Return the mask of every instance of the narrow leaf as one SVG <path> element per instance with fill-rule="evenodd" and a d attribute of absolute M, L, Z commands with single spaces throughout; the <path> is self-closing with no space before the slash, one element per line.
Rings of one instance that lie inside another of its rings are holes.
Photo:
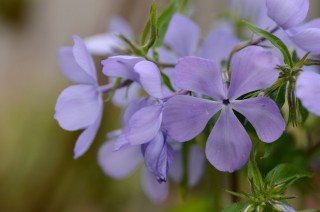
<path fill-rule="evenodd" d="M 160 47 L 162 44 L 170 22 L 174 14 L 177 10 L 179 1 L 177 1 L 175 0 L 170 3 L 167 8 L 163 10 L 163 11 L 159 16 L 157 21 L 158 35 L 157 39 L 155 43 L 155 47 Z"/>
<path fill-rule="evenodd" d="M 270 181 L 275 185 L 283 186 L 282 190 L 287 188 L 291 185 L 296 181 L 302 178 L 309 177 L 313 176 L 312 175 L 311 173 L 304 171 L 290 164 L 280 164 L 270 171 L 267 175 L 265 179 L 268 183 Z"/>
<path fill-rule="evenodd" d="M 244 21 L 245 25 L 252 31 L 256 34 L 270 41 L 275 47 L 279 49 L 282 54 L 283 55 L 285 64 L 290 65 L 288 66 L 293 67 L 293 62 L 289 51 L 285 44 L 277 37 L 271 33 L 255 26 L 250 23 L 246 21 Z"/>

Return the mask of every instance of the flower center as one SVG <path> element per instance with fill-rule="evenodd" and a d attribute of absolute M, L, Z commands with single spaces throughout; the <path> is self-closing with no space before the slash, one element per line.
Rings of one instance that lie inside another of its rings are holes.
<path fill-rule="evenodd" d="M 229 105 L 230 103 L 229 99 L 224 99 L 223 102 L 224 105 Z"/>

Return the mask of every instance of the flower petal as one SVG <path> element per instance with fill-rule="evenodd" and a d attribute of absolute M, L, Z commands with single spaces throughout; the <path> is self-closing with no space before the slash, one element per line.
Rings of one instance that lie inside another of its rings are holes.
<path fill-rule="evenodd" d="M 192 187 L 196 185 L 200 180 L 203 175 L 205 166 L 205 157 L 204 150 L 199 147 L 195 145 L 193 145 L 190 149 L 188 161 L 188 183 L 189 187 Z"/>
<path fill-rule="evenodd" d="M 141 109 L 134 113 L 130 119 L 128 128 L 128 132 L 126 132 L 126 137 L 131 144 L 134 145 L 138 145 L 149 142 L 150 141 L 157 136 L 158 132 L 159 132 L 162 120 L 162 106 L 160 105 L 156 105 L 152 106 L 148 106 Z"/>
<path fill-rule="evenodd" d="M 233 172 L 239 169 L 248 161 L 252 145 L 250 138 L 246 131 L 237 118 L 234 114 L 231 108 L 225 107 L 222 111 L 220 116 L 213 129 L 208 139 L 206 146 L 206 156 L 210 163 L 216 168 L 221 171 L 228 172 Z"/>
<path fill-rule="evenodd" d="M 142 156 L 140 148 L 141 147 L 135 146 L 124 149 L 118 150 L 119 151 L 114 151 L 114 147 L 115 143 L 114 141 L 110 141 L 105 143 L 104 143 L 100 149 L 98 155 L 98 162 L 105 174 L 117 179 L 120 179 L 126 177 L 133 172 L 142 161 Z"/>
<path fill-rule="evenodd" d="M 248 99 L 232 101 L 231 104 L 232 108 L 233 108 L 245 116 L 255 129 L 259 138 L 265 142 L 272 142 L 278 139 L 282 134 L 286 127 L 286 124 L 281 114 L 279 109 L 276 104 L 272 99 L 264 97 L 257 97 Z"/>
<path fill-rule="evenodd" d="M 176 66 L 174 71 L 175 83 L 178 87 L 187 90 L 198 92 L 202 94 L 205 94 L 217 100 L 221 100 L 225 98 L 225 94 L 223 86 L 222 73 L 220 70 L 218 65 L 213 61 L 205 59 L 194 57 L 186 57 L 181 59 Z"/>
<path fill-rule="evenodd" d="M 231 65 L 231 69 L 232 71 L 230 85 L 228 92 L 228 97 L 231 99 L 235 99 L 242 95 L 252 91 L 268 88 L 270 86 L 278 79 L 279 71 L 275 69 L 278 62 L 278 60 L 273 56 L 271 52 L 261 47 L 254 46 L 250 46 L 238 52 L 233 58 Z"/>
<path fill-rule="evenodd" d="M 104 75 L 111 77 L 116 77 L 128 79 L 135 81 L 138 81 L 138 75 L 133 69 L 135 65 L 139 62 L 144 60 L 144 59 L 140 57 L 128 56 L 112 56 L 114 57 L 110 57 L 107 59 L 102 61 L 103 67 L 103 71 Z"/>
<path fill-rule="evenodd" d="M 309 0 L 280 0 L 282 1 L 276 0 L 267 0 L 266 3 L 268 16 L 271 18 L 279 25 L 284 29 L 287 29 L 296 26 L 300 24 L 304 21 L 307 16 L 309 8 Z"/>
<path fill-rule="evenodd" d="M 290 29 L 286 31 L 288 35 L 297 46 L 308 52 L 310 51 L 312 55 L 320 54 L 320 18 L 312 21 L 299 27 L 293 28 Z"/>
<path fill-rule="evenodd" d="M 60 67 L 65 76 L 71 81 L 76 83 L 89 84 L 97 84 L 97 83 L 94 78 L 93 78 L 86 72 L 81 68 L 77 62 L 74 57 L 72 48 L 66 47 L 60 49 L 58 54 Z"/>
<path fill-rule="evenodd" d="M 303 71 L 299 76 L 296 83 L 296 95 L 301 101 L 304 107 L 312 113 L 318 116 L 320 116 L 320 106 L 319 102 L 320 98 L 320 74 L 313 72 L 307 71 Z"/>
<path fill-rule="evenodd" d="M 127 37 L 128 39 L 133 40 L 133 34 L 132 30 L 130 26 L 127 22 L 127 21 L 120 17 L 113 17 L 110 22 L 109 25 L 109 31 L 115 34 L 121 34 Z"/>
<path fill-rule="evenodd" d="M 183 166 L 182 155 L 182 151 L 180 150 L 176 150 L 174 156 L 174 160 L 173 160 L 168 173 L 171 179 L 175 181 L 173 182 L 180 183 L 181 183 L 182 178 L 183 174 Z"/>
<path fill-rule="evenodd" d="M 134 66 L 134 71 L 139 74 L 139 81 L 144 90 L 151 96 L 160 99 L 164 98 L 163 97 L 162 89 L 161 80 L 162 82 L 160 71 L 158 67 L 153 63 L 148 61 L 141 61 Z"/>
<path fill-rule="evenodd" d="M 127 106 L 130 102 L 138 98 L 139 97 L 140 87 L 137 83 L 133 83 L 127 87 L 120 88 L 116 89 L 116 90 L 112 98 L 112 103 L 117 106 L 119 107 L 123 107 Z"/>
<path fill-rule="evenodd" d="M 96 81 L 97 81 L 97 75 L 95 67 L 92 56 L 90 54 L 81 38 L 76 35 L 74 35 L 73 38 L 74 41 L 73 52 L 74 57 L 78 65 L 89 75 Z"/>
<path fill-rule="evenodd" d="M 78 138 L 75 145 L 74 152 L 74 159 L 76 159 L 83 155 L 89 148 L 94 140 L 100 126 L 103 111 L 102 110 L 102 103 L 100 108 L 98 116 L 94 123 L 84 130 Z"/>
<path fill-rule="evenodd" d="M 148 170 L 156 176 L 158 181 L 161 182 L 166 182 L 167 180 L 167 174 L 169 170 L 169 168 L 173 160 L 174 152 L 174 151 L 171 146 L 167 143 L 164 136 L 162 132 L 159 132 L 154 139 L 153 139 L 149 142 L 141 146 L 142 152 L 144 156 L 145 165 Z"/>
<path fill-rule="evenodd" d="M 181 142 L 190 140 L 202 132 L 206 125 L 213 115 L 221 109 L 221 104 L 212 101 L 194 97 L 178 95 L 168 100 L 164 107 L 163 116 L 163 127 L 167 132 L 170 137 L 175 140 Z"/>
<path fill-rule="evenodd" d="M 200 35 L 200 29 L 193 21 L 188 18 L 184 16 L 179 14 L 175 14 L 172 18 L 165 36 L 165 43 L 168 45 L 181 56 L 189 56 L 194 54 L 199 41 Z"/>
<path fill-rule="evenodd" d="M 145 169 L 144 168 L 142 182 L 143 188 L 146 194 L 151 201 L 158 204 L 163 202 L 167 198 L 169 190 L 168 185 L 168 183 L 160 183 L 157 181 L 155 176 L 147 170 Z"/>
<path fill-rule="evenodd" d="M 82 129 L 87 127 L 91 125 L 98 117 L 103 104 L 100 95 L 95 86 L 87 85 L 74 85 L 67 88 L 62 92 L 58 98 L 55 108 L 55 113 L 54 118 L 58 121 L 60 126 L 66 130 L 72 131 Z"/>
<path fill-rule="evenodd" d="M 109 55 L 117 53 L 117 50 L 121 49 L 125 47 L 125 45 L 121 39 L 119 37 L 112 33 L 102 33 L 104 34 L 99 34 L 91 36 L 85 39 L 85 43 L 89 52 L 93 54 L 102 56 Z"/>
<path fill-rule="evenodd" d="M 225 30 L 213 30 L 207 37 L 202 45 L 202 46 L 199 52 L 199 56 L 203 58 L 214 60 L 220 63 L 224 60 L 227 60 L 229 55 L 231 51 L 240 41 L 240 40 L 230 33 Z"/>

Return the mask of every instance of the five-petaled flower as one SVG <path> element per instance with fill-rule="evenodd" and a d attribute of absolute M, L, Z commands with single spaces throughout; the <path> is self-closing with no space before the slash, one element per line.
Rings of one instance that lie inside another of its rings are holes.
<path fill-rule="evenodd" d="M 174 76 L 176 85 L 181 88 L 203 94 L 212 98 L 213 100 L 198 98 L 191 96 L 176 96 L 168 100 L 165 106 L 163 121 L 164 128 L 167 129 L 169 136 L 178 141 L 182 142 L 190 140 L 202 132 L 209 120 L 219 111 L 221 112 L 219 117 L 209 136 L 206 146 L 206 154 L 207 158 L 218 170 L 232 172 L 242 167 L 247 161 L 249 157 L 252 144 L 249 136 L 235 114 L 234 110 L 242 114 L 252 124 L 256 131 L 259 138 L 265 142 L 272 142 L 279 138 L 285 129 L 286 125 L 277 106 L 273 100 L 265 97 L 258 97 L 246 99 L 238 98 L 252 91 L 268 88 L 278 79 L 278 71 L 275 69 L 277 61 L 270 52 L 260 47 L 251 46 L 244 49 L 237 53 L 234 57 L 231 64 L 232 73 L 229 87 L 224 83 L 221 72 L 217 63 L 213 61 L 195 57 L 187 57 L 178 62 L 175 68 Z"/>

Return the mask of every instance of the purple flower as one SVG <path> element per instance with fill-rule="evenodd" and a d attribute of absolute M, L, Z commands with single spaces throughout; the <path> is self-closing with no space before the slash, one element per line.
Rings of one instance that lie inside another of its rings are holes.
<path fill-rule="evenodd" d="M 320 75 L 317 73 L 310 71 L 303 71 L 299 76 L 296 83 L 296 95 L 301 101 L 305 108 L 306 108 L 312 113 L 318 116 L 320 116 L 320 106 L 319 102 L 320 98 Z"/>
<path fill-rule="evenodd" d="M 145 59 L 141 57 L 129 56 L 112 56 L 107 59 L 102 61 L 103 69 L 103 74 L 109 77 L 113 85 L 117 78 L 120 78 L 133 81 L 130 85 L 125 87 L 116 89 L 116 90 L 112 99 L 113 104 L 117 106 L 124 107 L 128 105 L 131 101 L 139 97 L 140 87 L 138 84 L 139 78 L 138 74 L 133 69 L 135 65 L 139 62 Z"/>
<path fill-rule="evenodd" d="M 99 149 L 98 160 L 100 166 L 106 175 L 116 179 L 122 179 L 130 175 L 142 163 L 143 155 L 140 146 L 128 146 L 115 150 L 118 146 L 124 143 L 122 134 L 118 131 L 110 137 L 108 141 Z M 147 196 L 155 203 L 161 203 L 167 198 L 169 191 L 168 183 L 159 183 L 159 179 L 150 171 L 147 163 L 142 173 L 142 183 L 143 189 Z M 202 150 L 196 146 L 192 146 L 190 149 L 188 163 L 188 183 L 189 187 L 195 186 L 199 181 L 203 173 L 204 163 L 204 155 Z M 175 149 L 175 156 L 169 172 L 170 177 L 176 182 L 180 183 L 182 179 L 183 171 L 182 154 L 180 149 Z M 159 145 L 155 143 L 151 145 Z M 161 160 L 161 153 L 159 156 Z"/>
<path fill-rule="evenodd" d="M 112 135 L 111 141 L 107 142 L 102 147 L 99 152 L 99 163 L 106 174 L 114 178 L 120 179 L 125 177 L 132 173 L 141 162 L 144 157 L 145 167 L 143 181 L 143 187 L 149 198 L 155 202 L 163 202 L 168 193 L 168 189 L 167 184 L 158 182 L 163 182 L 167 180 L 167 173 L 171 164 L 173 159 L 174 151 L 171 146 L 167 142 L 167 138 L 166 134 L 159 130 L 157 135 L 143 145 L 131 145 L 126 137 L 129 127 L 128 123 L 131 117 L 142 108 L 147 107 L 154 102 L 147 99 L 139 99 L 131 102 L 126 109 L 123 116 L 123 129 Z"/>
<path fill-rule="evenodd" d="M 277 62 L 271 53 L 260 47 L 254 47 L 250 46 L 237 53 L 234 57 L 231 64 L 232 72 L 230 84 L 228 88 L 223 81 L 221 72 L 218 65 L 213 61 L 195 57 L 187 57 L 181 60 L 176 66 L 174 75 L 176 83 L 180 88 L 196 92 L 201 93 L 214 99 L 214 100 L 203 99 L 190 96 L 176 96 L 168 100 L 165 106 L 163 114 L 163 126 L 167 131 L 168 135 L 174 139 L 181 142 L 190 140 L 199 134 L 205 127 L 208 121 L 219 111 L 221 111 L 220 115 L 214 127 L 211 132 L 206 145 L 206 157 L 218 170 L 223 171 L 232 172 L 240 168 L 245 164 L 249 157 L 252 144 L 249 136 L 233 112 L 235 110 L 245 116 L 255 129 L 259 138 L 265 142 L 272 142 L 279 138 L 284 130 L 286 125 L 277 106 L 271 99 L 263 97 L 259 97 L 248 99 L 237 99 L 247 93 L 253 91 L 267 88 L 273 84 L 278 78 L 278 72 L 275 68 Z"/>
<path fill-rule="evenodd" d="M 268 16 L 276 22 L 280 26 L 284 29 L 292 41 L 299 47 L 304 50 L 313 54 L 320 54 L 320 20 L 316 19 L 305 24 L 302 24 L 306 18 L 308 13 L 309 7 L 309 0 L 284 0 L 280 1 L 276 0 L 266 0 Z"/>
<path fill-rule="evenodd" d="M 219 62 L 223 60 L 227 59 L 228 55 L 235 45 L 239 43 L 239 39 L 226 30 L 219 29 L 215 29 L 210 32 L 202 44 L 199 49 L 200 37 L 200 29 L 198 25 L 190 19 L 180 14 L 175 14 L 172 19 L 170 23 L 164 40 L 164 44 L 170 47 L 171 52 L 164 48 L 159 48 L 159 57 L 160 61 L 164 62 L 173 63 L 177 62 L 178 58 L 185 56 L 197 55 L 201 57 L 209 59 L 213 59 Z"/>
<path fill-rule="evenodd" d="M 73 36 L 73 38 L 75 43 L 72 49 L 67 47 L 59 50 L 59 57 L 60 67 L 67 78 L 76 83 L 78 85 L 73 85 L 65 89 L 59 96 L 56 104 L 54 117 L 58 121 L 60 126 L 66 130 L 73 131 L 82 129 L 86 129 L 81 134 L 77 140 L 74 151 L 74 158 L 78 158 L 86 152 L 92 143 L 99 128 L 103 111 L 103 102 L 97 79 L 96 70 L 91 56 L 87 50 L 82 40 L 77 36 Z"/>
<path fill-rule="evenodd" d="M 103 56 L 106 55 L 113 55 L 123 51 L 125 51 L 126 45 L 118 36 L 121 34 L 125 36 L 129 39 L 133 40 L 133 33 L 131 28 L 125 20 L 119 17 L 113 17 L 109 23 L 108 32 L 92 36 L 85 39 L 85 43 L 90 53 Z"/>

